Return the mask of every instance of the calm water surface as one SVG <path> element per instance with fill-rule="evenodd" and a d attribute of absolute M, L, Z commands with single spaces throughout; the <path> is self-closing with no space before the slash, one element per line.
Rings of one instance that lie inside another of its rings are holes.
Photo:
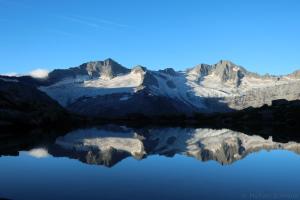
<path fill-rule="evenodd" d="M 56 138 L 50 142 L 43 142 L 18 148 L 17 155 L 11 155 L 7 149 L 0 158 L 0 197 L 10 199 L 143 199 L 300 199 L 300 155 L 300 144 L 294 141 L 284 142 L 273 141 L 272 137 L 264 138 L 260 136 L 246 134 L 225 129 L 218 130 L 208 129 L 180 128 L 156 128 L 134 129 L 116 126 L 105 126 L 94 128 L 77 130 Z M 15 140 L 16 144 L 21 142 Z"/>

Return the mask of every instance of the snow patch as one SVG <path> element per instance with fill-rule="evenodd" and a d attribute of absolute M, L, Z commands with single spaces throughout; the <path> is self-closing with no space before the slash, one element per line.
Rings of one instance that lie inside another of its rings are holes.
<path fill-rule="evenodd" d="M 141 86 L 143 79 L 143 73 L 134 73 L 132 72 L 127 74 L 118 76 L 114 78 L 110 79 L 101 79 L 103 78 L 92 79 L 88 76 L 78 76 L 74 78 L 67 78 L 52 85 L 45 87 L 39 87 L 40 90 L 47 93 L 50 97 L 58 101 L 62 106 L 66 106 L 71 103 L 75 102 L 78 98 L 83 97 L 94 97 L 102 95 L 112 94 L 119 93 L 126 93 L 130 94 L 134 92 L 136 87 Z"/>
<path fill-rule="evenodd" d="M 107 77 L 102 77 L 98 79 L 86 80 L 84 83 L 84 87 L 104 88 L 118 88 L 122 87 L 126 88 L 131 87 L 135 87 L 139 86 L 142 82 L 143 77 L 141 73 L 131 73 L 125 75 L 121 75 L 111 79 L 105 78 Z"/>

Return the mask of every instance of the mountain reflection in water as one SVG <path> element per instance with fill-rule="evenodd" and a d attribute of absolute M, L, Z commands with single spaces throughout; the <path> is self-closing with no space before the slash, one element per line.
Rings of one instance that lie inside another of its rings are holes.
<path fill-rule="evenodd" d="M 214 160 L 221 164 L 229 164 L 242 159 L 253 152 L 257 152 L 261 150 L 270 150 L 281 149 L 290 151 L 300 154 L 300 144 L 292 141 L 284 143 L 273 141 L 271 136 L 267 139 L 257 135 L 250 135 L 226 129 L 222 129 L 218 130 L 202 128 L 150 128 L 136 129 L 123 126 L 108 125 L 103 127 L 77 130 L 56 138 L 55 142 L 44 147 L 31 149 L 27 154 L 37 157 L 42 157 L 50 155 L 57 157 L 66 157 L 79 160 L 88 164 L 103 165 L 108 167 L 112 167 L 127 157 L 132 157 L 139 160 L 144 159 L 152 155 L 161 155 L 169 157 L 179 154 L 191 157 L 201 161 Z"/>

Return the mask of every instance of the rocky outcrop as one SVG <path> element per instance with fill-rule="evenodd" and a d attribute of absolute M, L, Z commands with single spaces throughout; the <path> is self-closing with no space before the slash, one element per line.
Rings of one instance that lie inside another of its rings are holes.
<path fill-rule="evenodd" d="M 228 102 L 229 107 L 236 108 L 234 109 L 241 110 L 250 107 L 260 107 L 264 105 L 264 104 L 271 105 L 273 100 L 281 99 L 285 99 L 289 101 L 300 99 L 300 82 L 289 82 L 291 83 L 277 85 L 261 88 L 257 88 L 246 91 L 241 95 L 238 95 L 231 97 L 226 98 L 226 102 Z"/>

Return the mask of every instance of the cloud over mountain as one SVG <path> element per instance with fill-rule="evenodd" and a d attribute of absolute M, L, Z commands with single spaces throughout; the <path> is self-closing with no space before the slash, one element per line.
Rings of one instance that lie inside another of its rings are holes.
<path fill-rule="evenodd" d="M 32 77 L 35 78 L 41 78 L 39 79 L 47 78 L 49 73 L 49 71 L 45 69 L 37 69 L 32 71 L 28 74 Z"/>

